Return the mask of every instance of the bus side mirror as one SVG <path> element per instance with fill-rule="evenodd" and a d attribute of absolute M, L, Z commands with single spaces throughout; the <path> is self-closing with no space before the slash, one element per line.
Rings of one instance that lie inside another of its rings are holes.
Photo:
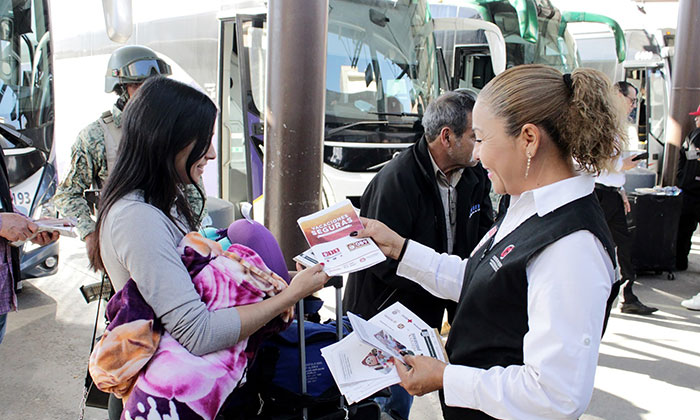
<path fill-rule="evenodd" d="M 113 41 L 119 43 L 125 43 L 130 37 L 132 33 L 132 4 L 131 0 L 102 0 L 106 31 L 109 38 Z"/>

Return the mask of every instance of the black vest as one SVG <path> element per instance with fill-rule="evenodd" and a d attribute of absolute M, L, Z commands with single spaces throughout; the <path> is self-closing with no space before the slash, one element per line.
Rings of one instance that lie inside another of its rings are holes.
<path fill-rule="evenodd" d="M 591 194 L 567 204 L 542 217 L 532 216 L 490 249 L 495 234 L 473 254 L 468 263 L 458 305 L 446 347 L 450 363 L 486 369 L 496 366 L 523 365 L 523 339 L 528 330 L 526 265 L 531 258 L 547 246 L 568 235 L 580 230 L 588 230 L 600 240 L 614 264 L 615 258 L 615 248 L 601 209 L 595 196 Z M 490 419 L 493 418 L 479 411 L 445 406 L 443 400 L 443 412 L 445 419 Z M 615 296 L 611 293 L 606 312 L 606 319 Z"/>

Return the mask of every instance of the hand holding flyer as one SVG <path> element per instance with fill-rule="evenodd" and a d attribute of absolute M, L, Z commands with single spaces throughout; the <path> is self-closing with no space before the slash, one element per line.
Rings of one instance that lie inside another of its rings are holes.
<path fill-rule="evenodd" d="M 347 313 L 353 328 L 352 333 L 339 342 L 321 349 L 322 354 L 341 392 L 351 404 L 367 397 L 386 387 L 401 382 L 393 364 L 403 362 L 403 355 L 422 355 L 432 357 L 443 362 L 447 362 L 441 339 L 435 331 L 398 301 L 367 321 L 351 313 Z"/>
<path fill-rule="evenodd" d="M 40 232 L 51 232 L 58 231 L 61 236 L 76 237 L 77 235 L 74 230 L 75 223 L 71 220 L 67 219 L 47 218 L 41 218 L 43 219 L 33 220 L 33 221 L 37 226 L 36 232 L 30 237 L 25 240 L 14 241 L 10 244 L 15 247 L 23 245 L 27 241 L 34 239 Z"/>
<path fill-rule="evenodd" d="M 364 229 L 355 209 L 348 199 L 333 206 L 310 215 L 298 219 L 298 223 L 311 248 L 313 255 L 309 255 L 308 251 L 294 258 L 298 262 L 309 265 L 303 261 L 316 260 L 325 264 L 324 271 L 330 276 L 354 272 L 370 267 L 387 259 L 376 245 L 371 238 L 359 238 L 348 236 L 351 232 Z"/>

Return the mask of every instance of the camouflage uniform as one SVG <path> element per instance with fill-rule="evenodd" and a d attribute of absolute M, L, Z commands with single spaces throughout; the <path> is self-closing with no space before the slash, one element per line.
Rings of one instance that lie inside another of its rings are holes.
<path fill-rule="evenodd" d="M 59 186 L 53 198 L 53 203 L 64 217 L 71 217 L 77 220 L 77 230 L 82 240 L 95 230 L 95 222 L 91 216 L 91 210 L 83 192 L 91 187 L 102 188 L 107 180 L 108 173 L 104 132 L 97 119 L 81 131 L 72 147 L 70 170 Z M 199 214 L 204 205 L 204 201 L 200 196 L 196 188 L 192 185 L 185 185 L 184 190 L 188 200 L 195 214 Z M 122 111 L 113 105 L 112 116 L 117 127 L 121 126 Z M 206 208 L 197 223 L 200 224 L 206 215 Z M 203 186 L 200 181 L 199 185 L 204 193 Z"/>

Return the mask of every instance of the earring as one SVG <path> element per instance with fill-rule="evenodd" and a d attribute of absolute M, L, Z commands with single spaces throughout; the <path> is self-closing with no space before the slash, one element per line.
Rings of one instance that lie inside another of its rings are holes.
<path fill-rule="evenodd" d="M 531 152 L 527 152 L 527 162 L 525 174 L 525 178 L 529 177 L 528 176 L 531 163 L 531 159 L 532 157 L 530 153 Z"/>

